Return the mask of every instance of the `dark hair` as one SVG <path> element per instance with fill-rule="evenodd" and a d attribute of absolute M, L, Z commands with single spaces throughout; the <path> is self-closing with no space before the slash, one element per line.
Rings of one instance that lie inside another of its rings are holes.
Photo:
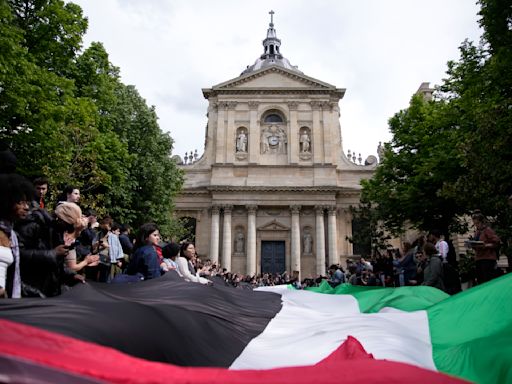
<path fill-rule="evenodd" d="M 481 213 L 476 213 L 472 215 L 472 219 L 477 220 L 483 223 L 485 222 L 485 216 Z"/>
<path fill-rule="evenodd" d="M 84 216 L 88 217 L 93 216 L 97 216 L 97 214 L 95 210 L 91 208 L 86 209 L 84 212 L 83 211 Z"/>
<path fill-rule="evenodd" d="M 67 195 L 72 193 L 74 189 L 79 190 L 79 188 L 75 186 L 71 185 L 66 185 L 63 190 L 58 196 L 57 202 L 63 201 L 67 201 Z"/>
<path fill-rule="evenodd" d="M 131 228 L 131 226 L 126 224 L 121 224 L 120 227 L 121 232 L 123 233 L 129 231 Z"/>
<path fill-rule="evenodd" d="M 160 229 L 158 227 L 155 223 L 144 223 L 139 229 L 136 237 L 135 248 L 139 248 L 145 245 L 148 238 L 152 233 Z"/>
<path fill-rule="evenodd" d="M 187 257 L 185 253 L 185 252 L 189 245 L 194 244 L 190 242 L 183 242 L 181 245 L 180 252 L 180 256 L 182 257 L 186 257 L 184 258 L 189 259 L 188 255 Z"/>
<path fill-rule="evenodd" d="M 429 233 L 433 236 L 437 238 L 441 238 L 441 231 L 437 229 L 434 229 Z"/>
<path fill-rule="evenodd" d="M 112 217 L 108 216 L 104 216 L 99 222 L 100 225 L 107 225 L 112 226 L 113 222 L 113 221 Z"/>
<path fill-rule="evenodd" d="M 0 174 L 11 174 L 16 172 L 17 164 L 17 159 L 13 152 L 2 142 L 0 145 Z"/>
<path fill-rule="evenodd" d="M 111 225 L 111 231 L 115 231 L 119 229 L 120 231 L 120 225 L 118 223 L 114 222 L 112 222 Z"/>
<path fill-rule="evenodd" d="M 173 258 L 177 256 L 180 252 L 180 245 L 176 243 L 169 243 L 162 248 L 162 254 L 164 258 L 172 259 Z"/>
<path fill-rule="evenodd" d="M 438 253 L 435 247 L 432 243 L 426 243 L 423 248 L 424 253 L 428 256 L 430 256 L 434 255 Z"/>
<path fill-rule="evenodd" d="M 35 186 L 48 185 L 49 183 L 48 178 L 44 177 L 39 177 L 35 179 L 34 178 L 33 185 Z"/>
<path fill-rule="evenodd" d="M 35 193 L 33 185 L 23 176 L 16 174 L 0 174 L 0 218 L 10 220 L 13 212 L 14 205 L 22 201 L 31 201 L 32 197 Z"/>

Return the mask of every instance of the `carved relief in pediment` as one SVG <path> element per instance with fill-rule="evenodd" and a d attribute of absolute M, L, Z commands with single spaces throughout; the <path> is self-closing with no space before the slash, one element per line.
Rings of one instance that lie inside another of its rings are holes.
<path fill-rule="evenodd" d="M 258 228 L 259 231 L 277 231 L 275 230 L 282 231 L 286 231 L 290 230 L 290 228 L 279 222 L 275 219 L 263 225 Z"/>

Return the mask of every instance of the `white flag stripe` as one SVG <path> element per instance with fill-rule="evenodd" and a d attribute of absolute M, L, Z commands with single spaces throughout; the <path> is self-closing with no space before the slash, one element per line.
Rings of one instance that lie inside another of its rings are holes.
<path fill-rule="evenodd" d="M 250 342 L 238 358 L 231 365 L 230 369 L 267 369 L 277 367 L 311 365 L 321 361 L 340 346 L 349 335 L 359 340 L 367 352 L 372 354 L 377 359 L 384 359 L 408 363 L 429 369 L 435 370 L 426 311 L 407 312 L 390 309 L 374 314 L 361 314 L 356 299 L 350 295 L 330 295 L 304 291 L 284 289 L 277 287 L 266 291 L 272 290 L 282 295 L 283 306 L 281 310 L 261 334 Z"/>

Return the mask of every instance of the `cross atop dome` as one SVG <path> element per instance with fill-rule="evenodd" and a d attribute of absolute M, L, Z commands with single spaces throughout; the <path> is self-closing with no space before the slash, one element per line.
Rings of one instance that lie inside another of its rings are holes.
<path fill-rule="evenodd" d="M 276 31 L 274 27 L 273 17 L 275 13 L 272 9 L 270 12 L 269 10 L 270 18 L 270 22 L 266 38 L 263 40 L 264 52 L 256 61 L 252 66 L 248 66 L 242 73 L 242 75 L 255 71 L 259 69 L 273 65 L 279 66 L 301 73 L 296 66 L 292 66 L 289 62 L 280 52 L 281 40 L 277 38 Z"/>

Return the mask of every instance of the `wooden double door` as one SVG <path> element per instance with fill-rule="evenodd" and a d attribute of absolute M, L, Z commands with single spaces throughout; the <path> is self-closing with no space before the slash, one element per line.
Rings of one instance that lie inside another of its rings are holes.
<path fill-rule="evenodd" d="M 277 273 L 281 274 L 286 271 L 285 254 L 285 241 L 261 241 L 261 273 Z"/>

